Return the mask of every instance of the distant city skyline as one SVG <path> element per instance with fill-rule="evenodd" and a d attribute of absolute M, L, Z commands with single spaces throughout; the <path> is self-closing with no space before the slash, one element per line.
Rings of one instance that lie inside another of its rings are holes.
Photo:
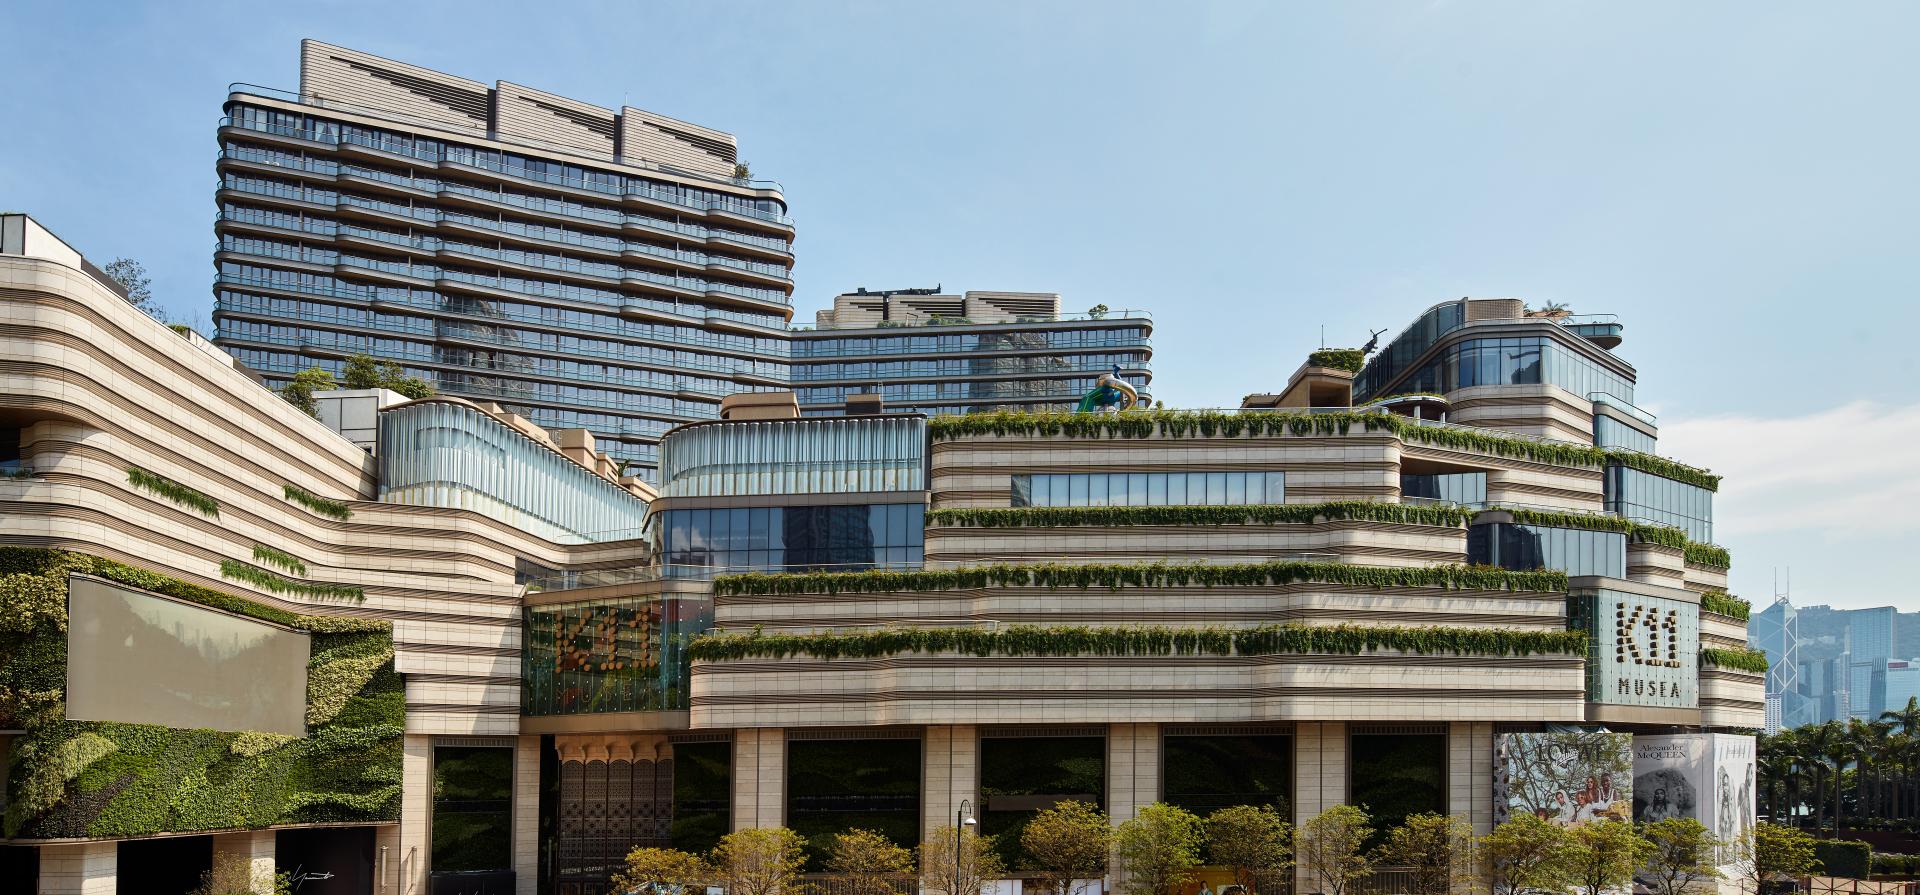
<path fill-rule="evenodd" d="M 160 302 L 186 321 L 208 322 L 215 143 L 208 136 L 230 81 L 292 87 L 297 42 L 309 36 L 456 73 L 480 73 L 611 106 L 629 104 L 738 133 L 753 168 L 780 177 L 801 229 L 794 278 L 798 319 L 855 286 L 966 284 L 965 288 L 1055 290 L 1076 306 L 1155 311 L 1155 398 L 1175 407 L 1234 406 L 1241 395 L 1278 388 L 1304 349 L 1358 344 L 1414 307 L 1462 296 L 1510 296 L 1622 316 L 1626 356 L 1649 384 L 1641 403 L 1661 415 L 1662 450 L 1725 473 L 1716 538 L 1735 553 L 1732 590 L 1764 606 L 1775 567 L 1793 566 L 1797 601 L 1920 608 L 1900 563 L 1920 524 L 1908 510 L 1920 481 L 1906 462 L 1920 419 L 1903 394 L 1916 365 L 1902 338 L 1920 322 L 1920 272 L 1903 260 L 1915 238 L 1920 182 L 1878 173 L 1905 170 L 1920 144 L 1920 124 L 1898 113 L 1920 64 L 1904 47 L 1920 10 L 1890 2 L 1830 10 L 1715 4 L 1649 11 L 1520 4 L 1296 8 L 1230 2 L 1080 15 L 1073 7 L 977 4 L 965 10 L 809 4 L 757 6 L 752 33 L 715 27 L 707 5 L 591 6 L 574 15 L 449 18 L 430 8 L 341 3 L 324 16 L 223 4 L 142 7 L 40 3 L 15 16 L 0 111 L 17 124 L 0 148 L 0 206 L 25 209 L 100 257 L 135 256 L 149 267 Z M 1843 350 L 1842 388 L 1804 368 Z M 646 32 L 643 55 L 614 36 Z"/>

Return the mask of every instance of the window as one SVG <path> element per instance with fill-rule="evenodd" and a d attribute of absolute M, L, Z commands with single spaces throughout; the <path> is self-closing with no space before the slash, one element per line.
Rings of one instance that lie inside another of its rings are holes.
<path fill-rule="evenodd" d="M 1401 474 L 1401 493 L 1403 498 L 1414 498 L 1438 501 L 1470 507 L 1482 507 L 1486 501 L 1486 473 L 1482 472 L 1438 474 Z"/>
<path fill-rule="evenodd" d="M 433 792 L 431 826 L 431 867 L 434 872 L 502 871 L 512 869 L 511 840 L 511 819 L 513 751 L 505 747 L 439 747 L 433 750 Z"/>
<path fill-rule="evenodd" d="M 673 803 L 669 840 L 673 848 L 696 852 L 708 852 L 731 828 L 731 784 L 732 742 L 707 742 L 675 743 L 672 747 L 674 764 L 672 773 Z"/>
<path fill-rule="evenodd" d="M 980 835 L 997 837 L 993 845 L 1009 869 L 1029 869 L 1034 863 L 1019 844 L 1020 833 L 1035 814 L 1065 800 L 1080 800 L 1104 807 L 1106 764 L 1106 739 L 1100 736 L 1046 737 L 1012 735 L 980 738 Z"/>
<path fill-rule="evenodd" d="M 1355 732 L 1350 739 L 1351 801 L 1366 810 L 1375 829 L 1375 845 L 1390 830 L 1402 824 L 1411 815 L 1429 812 L 1447 815 L 1446 788 L 1446 735 L 1442 733 Z"/>
<path fill-rule="evenodd" d="M 1601 576 L 1624 579 L 1626 572 L 1626 537 L 1625 533 L 1504 523 L 1473 525 L 1468 532 L 1468 558 L 1471 563 L 1492 565 L 1514 570 L 1555 569 L 1572 576 Z"/>
<path fill-rule="evenodd" d="M 1248 505 L 1284 503 L 1284 472 L 1095 473 L 1015 475 L 1011 477 L 1011 506 L 1083 506 Z"/>
<path fill-rule="evenodd" d="M 806 838 L 810 869 L 820 870 L 836 835 L 854 829 L 866 829 L 881 833 L 903 848 L 914 848 L 920 841 L 921 741 L 913 738 L 862 740 L 791 740 L 787 745 L 787 825 Z"/>
<path fill-rule="evenodd" d="M 1163 739 L 1163 789 L 1166 802 L 1204 816 L 1217 809 L 1240 805 L 1269 805 L 1288 815 L 1292 785 L 1293 740 L 1289 735 L 1204 735 L 1170 734 Z"/>
<path fill-rule="evenodd" d="M 1604 481 L 1606 510 L 1633 520 L 1678 527 L 1685 530 L 1691 540 L 1704 543 L 1712 542 L 1713 491 L 1620 465 L 1607 467 Z"/>

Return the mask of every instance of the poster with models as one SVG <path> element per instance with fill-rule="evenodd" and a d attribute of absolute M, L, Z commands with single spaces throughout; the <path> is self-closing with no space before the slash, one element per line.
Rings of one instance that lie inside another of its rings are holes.
<path fill-rule="evenodd" d="M 1634 737 L 1634 821 L 1653 822 L 1678 817 L 1696 818 L 1725 843 L 1736 842 L 1751 830 L 1755 815 L 1755 737 L 1720 734 L 1679 734 Z M 1734 860 L 1731 846 L 1720 853 L 1723 865 Z"/>
<path fill-rule="evenodd" d="M 1567 828 L 1598 819 L 1630 820 L 1632 811 L 1633 779 L 1632 735 L 1600 731 L 1569 730 L 1540 733 L 1504 734 L 1496 739 L 1494 822 L 1503 822 L 1516 813 L 1529 812 Z"/>
<path fill-rule="evenodd" d="M 1719 860 L 1722 865 L 1734 863 L 1736 853 L 1732 846 L 1747 835 L 1755 822 L 1756 742 L 1753 736 L 1713 734 L 1711 738 L 1713 754 L 1713 775 L 1715 794 L 1709 826 L 1722 841 L 1729 844 L 1721 853 Z"/>

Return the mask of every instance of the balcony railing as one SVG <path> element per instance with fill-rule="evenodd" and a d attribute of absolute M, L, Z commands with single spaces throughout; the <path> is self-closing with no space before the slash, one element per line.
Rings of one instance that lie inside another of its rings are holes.
<path fill-rule="evenodd" d="M 869 321 L 852 321 L 845 323 L 818 323 L 812 326 L 793 326 L 793 331 L 822 331 L 890 329 L 941 328 L 967 326 L 999 326 L 1019 324 L 1040 324 L 1122 320 L 1152 320 L 1151 312 L 1138 309 L 1120 309 L 1098 315 L 1084 314 L 1021 315 L 1011 317 L 1000 315 L 992 319 L 975 319 L 964 317 L 927 317 L 904 320 Z"/>

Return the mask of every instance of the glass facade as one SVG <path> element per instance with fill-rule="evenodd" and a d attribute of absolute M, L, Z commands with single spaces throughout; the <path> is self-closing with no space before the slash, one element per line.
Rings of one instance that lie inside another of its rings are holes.
<path fill-rule="evenodd" d="M 1620 465 L 1610 465 L 1605 472 L 1605 506 L 1608 512 L 1634 520 L 1676 527 L 1686 531 L 1689 539 L 1702 543 L 1712 543 L 1713 505 L 1714 491 Z"/>
<path fill-rule="evenodd" d="M 1626 449 L 1645 453 L 1654 453 L 1656 449 L 1656 438 L 1620 421 L 1597 413 L 1594 417 L 1594 443 L 1597 447 Z"/>
<path fill-rule="evenodd" d="M 1555 385 L 1581 396 L 1602 392 L 1632 402 L 1634 386 L 1633 378 L 1606 367 L 1578 351 L 1551 338 L 1532 336 L 1526 337 L 1468 339 L 1446 347 L 1437 357 L 1392 385 L 1393 393 L 1424 392 L 1444 393 L 1477 386 L 1543 384 Z M 1364 400 L 1356 387 L 1355 402 Z"/>
<path fill-rule="evenodd" d="M 216 341 L 276 383 L 309 366 L 335 367 L 345 354 L 364 352 L 401 363 L 448 395 L 496 401 L 550 429 L 585 426 L 606 437 L 611 453 L 653 479 L 658 435 L 673 423 L 712 418 L 724 394 L 785 387 L 792 233 L 783 202 L 737 182 L 695 185 L 643 173 L 628 165 L 554 160 L 520 152 L 464 144 L 455 134 L 421 137 L 405 126 L 388 129 L 338 121 L 317 110 L 291 112 L 249 102 L 230 103 L 221 155 Z M 327 265 L 329 274 L 295 269 L 302 264 Z"/>
<path fill-rule="evenodd" d="M 1242 505 L 1284 504 L 1284 472 L 1109 473 L 1012 475 L 1012 507 Z"/>
<path fill-rule="evenodd" d="M 1376 832 L 1375 842 L 1382 840 L 1387 831 L 1402 824 L 1411 815 L 1422 813 L 1448 814 L 1446 783 L 1446 733 L 1390 732 L 1353 733 L 1350 738 L 1352 803 L 1365 809 Z"/>
<path fill-rule="evenodd" d="M 1000 325 L 986 325 L 961 331 L 930 325 L 869 329 L 796 332 L 793 344 L 793 381 L 804 411 L 831 411 L 852 395 L 877 393 L 894 408 L 927 413 L 964 413 L 1006 409 L 1069 409 L 1092 387 L 1096 377 L 1118 366 L 1124 378 L 1143 395 L 1150 395 L 1150 330 L 1144 321 L 1100 323 L 1089 319 L 1065 326 L 1046 317 Z"/>
<path fill-rule="evenodd" d="M 656 544 L 655 555 L 663 558 L 671 573 L 698 577 L 717 571 L 851 571 L 869 568 L 920 569 L 924 554 L 924 503 L 896 504 L 803 506 L 667 510 L 658 514 L 649 531 Z"/>
<path fill-rule="evenodd" d="M 880 833 L 902 848 L 915 848 L 920 842 L 922 743 L 918 738 L 836 739 L 811 740 L 797 739 L 787 742 L 787 826 L 806 838 L 809 870 L 821 870 L 836 835 L 855 829 L 865 829 Z"/>
<path fill-rule="evenodd" d="M 1270 806 L 1288 816 L 1292 789 L 1293 738 L 1287 735 L 1169 734 L 1163 738 L 1163 801 L 1204 817 L 1214 810 L 1240 805 Z"/>
<path fill-rule="evenodd" d="M 1032 869 L 1035 863 L 1020 845 L 1020 834 L 1035 814 L 1064 800 L 1078 800 L 1104 807 L 1106 768 L 1106 741 L 1104 736 L 994 736 L 983 734 L 980 740 L 980 835 L 996 837 L 993 846 L 1010 870 Z"/>
<path fill-rule="evenodd" d="M 380 413 L 377 456 L 380 470 L 380 500 L 391 503 L 472 510 L 560 544 L 638 537 L 647 507 L 646 501 L 477 409 L 450 401 L 425 401 L 396 407 Z"/>
<path fill-rule="evenodd" d="M 1467 473 L 1433 474 L 1401 474 L 1401 497 L 1438 501 L 1469 507 L 1483 507 L 1486 502 L 1486 473 L 1482 472 Z"/>
<path fill-rule="evenodd" d="M 701 853 L 708 851 L 731 829 L 731 776 L 733 744 L 729 741 L 675 742 L 673 749 L 675 763 L 672 787 L 673 806 L 669 840 L 673 848 Z"/>
<path fill-rule="evenodd" d="M 431 867 L 434 873 L 503 871 L 512 869 L 511 828 L 512 814 L 513 750 L 509 748 L 436 746 L 433 750 L 433 780 L 431 834 Z"/>
<path fill-rule="evenodd" d="M 661 496 L 670 498 L 719 496 L 907 491 L 925 490 L 926 420 L 916 417 L 874 417 L 824 420 L 778 420 L 729 422 L 689 427 L 672 433 L 662 445 Z"/>
<path fill-rule="evenodd" d="M 1626 577 L 1626 537 L 1625 533 L 1505 523 L 1475 524 L 1468 529 L 1467 550 L 1469 562 L 1516 570 L 1553 569 L 1574 576 Z"/>
<path fill-rule="evenodd" d="M 522 714 L 539 716 L 610 712 L 687 710 L 688 706 L 688 663 L 683 649 L 692 637 L 713 627 L 713 607 L 708 597 L 637 597 L 527 608 L 523 611 L 522 680 Z"/>

